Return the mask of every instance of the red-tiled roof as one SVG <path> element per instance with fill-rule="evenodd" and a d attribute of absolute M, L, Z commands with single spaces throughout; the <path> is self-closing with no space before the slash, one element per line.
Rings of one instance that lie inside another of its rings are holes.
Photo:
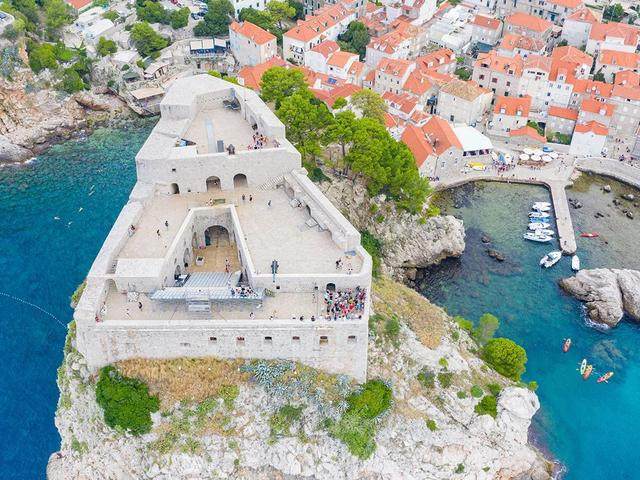
<path fill-rule="evenodd" d="M 549 3 L 568 8 L 577 8 L 583 5 L 583 4 L 582 0 L 547 0 Z"/>
<path fill-rule="evenodd" d="M 93 2 L 93 0 L 65 0 L 66 3 L 70 5 L 77 10 L 80 10 L 87 6 Z"/>
<path fill-rule="evenodd" d="M 462 150 L 462 146 L 450 125 L 447 121 L 438 116 L 432 116 L 422 128 L 423 131 L 427 136 L 433 147 L 436 154 L 440 155 L 451 147 L 455 147 Z"/>
<path fill-rule="evenodd" d="M 339 68 L 343 68 L 347 65 L 349 61 L 353 59 L 358 60 L 358 55 L 354 53 L 342 51 L 332 53 L 327 61 L 327 64 Z"/>
<path fill-rule="evenodd" d="M 517 12 L 505 18 L 505 24 L 517 26 L 529 30 L 541 33 L 551 29 L 553 25 L 553 23 L 539 17 L 520 12 Z"/>
<path fill-rule="evenodd" d="M 634 87 L 640 86 L 640 74 L 630 70 L 624 70 L 626 71 L 616 72 L 614 80 L 614 84 L 618 85 L 622 85 Z"/>
<path fill-rule="evenodd" d="M 568 19 L 575 21 L 583 22 L 592 24 L 598 22 L 598 18 L 596 16 L 589 8 L 584 7 L 575 11 L 575 12 L 568 16 Z"/>
<path fill-rule="evenodd" d="M 595 95 L 606 98 L 610 97 L 614 85 L 588 79 L 577 79 L 573 77 L 568 77 L 567 82 L 573 84 L 573 93 L 578 93 L 591 95 Z"/>
<path fill-rule="evenodd" d="M 632 69 L 636 69 L 640 68 L 640 54 L 632 52 L 624 52 L 612 50 L 602 50 L 599 55 L 598 62 L 603 65 L 616 66 Z"/>
<path fill-rule="evenodd" d="M 625 45 L 637 45 L 638 41 L 638 36 L 640 32 L 636 27 L 626 24 L 613 22 L 609 23 L 598 23 L 593 24 L 590 31 L 589 39 L 597 41 L 604 41 L 608 37 L 623 38 Z"/>
<path fill-rule="evenodd" d="M 246 21 L 240 23 L 233 21 L 229 28 L 240 35 L 250 39 L 255 43 L 259 45 L 265 44 L 271 41 L 276 41 L 276 37 L 274 35 L 258 26 L 250 22 Z"/>
<path fill-rule="evenodd" d="M 501 25 L 501 21 L 498 19 L 477 14 L 474 18 L 471 23 L 474 25 L 493 30 L 498 30 Z"/>
<path fill-rule="evenodd" d="M 495 99 L 494 113 L 512 116 L 517 116 L 528 117 L 531 105 L 531 97 L 527 95 L 520 97 L 512 97 L 500 96 Z"/>
<path fill-rule="evenodd" d="M 562 107 L 554 106 L 550 106 L 548 110 L 548 115 L 551 116 L 576 121 L 578 116 L 578 111 L 573 109 Z"/>
<path fill-rule="evenodd" d="M 416 58 L 416 67 L 424 70 L 436 69 L 441 66 L 450 64 L 456 61 L 455 53 L 447 48 L 444 48 L 437 50 Z"/>
<path fill-rule="evenodd" d="M 595 121 L 590 121 L 585 123 L 576 125 L 574 131 L 580 133 L 585 133 L 592 132 L 597 135 L 606 136 L 608 133 L 608 128 L 605 126 Z"/>
<path fill-rule="evenodd" d="M 520 137 L 524 136 L 528 137 L 533 140 L 537 141 L 541 143 L 546 143 L 546 138 L 538 133 L 536 129 L 532 127 L 527 125 L 519 129 L 513 130 L 508 133 L 512 137 Z"/>
<path fill-rule="evenodd" d="M 263 63 L 253 66 L 246 66 L 240 69 L 238 73 L 238 77 L 243 79 L 245 86 L 259 91 L 261 79 L 264 73 L 269 69 L 276 66 L 287 66 L 286 62 L 280 57 L 274 57 Z"/>
<path fill-rule="evenodd" d="M 546 43 L 542 40 L 527 36 L 508 33 L 503 37 L 499 47 L 501 49 L 512 51 L 516 49 L 526 50 L 532 52 L 542 52 L 546 47 Z"/>
<path fill-rule="evenodd" d="M 614 97 L 618 97 L 624 99 L 634 100 L 636 101 L 640 100 L 640 87 L 634 86 L 636 87 L 631 87 L 620 85 L 613 86 L 612 95 Z"/>
<path fill-rule="evenodd" d="M 615 108 L 614 105 L 599 101 L 593 98 L 587 98 L 582 101 L 580 108 L 581 111 L 597 114 L 604 116 L 611 117 Z"/>
<path fill-rule="evenodd" d="M 327 40 L 320 43 L 310 50 L 314 52 L 320 53 L 323 57 L 328 58 L 330 54 L 340 49 L 339 45 L 335 41 Z"/>
<path fill-rule="evenodd" d="M 496 72 L 513 75 L 519 77 L 522 75 L 523 67 L 523 60 L 520 55 L 516 55 L 513 57 L 509 57 L 500 55 L 494 50 L 492 50 L 485 54 L 480 54 L 474 65 L 476 67 L 488 68 Z"/>
<path fill-rule="evenodd" d="M 403 90 L 411 93 L 418 96 L 422 95 L 431 89 L 433 85 L 429 78 L 427 74 L 419 70 L 414 70 L 409 76 L 403 86 Z"/>
<path fill-rule="evenodd" d="M 407 60 L 385 58 L 387 57 L 381 59 L 378 65 L 378 70 L 386 74 L 398 77 L 402 77 L 408 70 L 413 63 Z"/>
<path fill-rule="evenodd" d="M 401 138 L 401 141 L 406 144 L 409 149 L 412 153 L 419 169 L 425 161 L 430 155 L 434 154 L 434 149 L 430 142 L 427 138 L 423 130 L 411 124 L 409 124 L 404 131 Z"/>

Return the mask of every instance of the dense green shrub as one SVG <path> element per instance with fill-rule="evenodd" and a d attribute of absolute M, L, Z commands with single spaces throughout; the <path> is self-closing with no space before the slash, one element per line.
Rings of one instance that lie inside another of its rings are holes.
<path fill-rule="evenodd" d="M 107 366 L 101 369 L 96 389 L 96 401 L 103 409 L 105 423 L 113 428 L 119 427 L 135 435 L 139 435 L 149 432 L 152 426 L 151 413 L 159 410 L 159 401 L 157 396 L 150 396 L 147 385 L 139 380 L 122 376 L 113 366 Z"/>
<path fill-rule="evenodd" d="M 464 399 L 467 398 L 467 393 L 464 391 L 458 391 L 457 393 L 457 397 L 460 399 Z"/>
<path fill-rule="evenodd" d="M 492 395 L 485 395 L 475 407 L 474 410 L 478 415 L 489 415 L 494 418 L 497 416 L 497 399 Z"/>
<path fill-rule="evenodd" d="M 485 313 L 480 318 L 477 326 L 473 329 L 472 336 L 476 342 L 480 345 L 484 345 L 492 338 L 499 326 L 499 322 L 498 318 L 491 314 Z"/>
<path fill-rule="evenodd" d="M 482 388 L 477 385 L 473 385 L 470 391 L 471 395 L 475 398 L 481 398 L 484 393 Z"/>
<path fill-rule="evenodd" d="M 448 367 L 448 362 L 446 358 L 445 357 L 441 357 L 438 362 L 439 365 L 445 369 Z"/>
<path fill-rule="evenodd" d="M 527 388 L 530 390 L 535 392 L 538 388 L 538 383 L 535 381 L 531 381 L 527 384 Z"/>
<path fill-rule="evenodd" d="M 501 387 L 500 385 L 495 383 L 493 383 L 486 385 L 486 386 L 489 391 L 493 396 L 498 397 L 501 391 Z"/>
<path fill-rule="evenodd" d="M 291 428 L 294 422 L 298 422 L 302 416 L 303 407 L 295 407 L 289 404 L 282 406 L 275 414 L 273 414 L 270 418 L 269 422 L 271 430 L 271 436 L 274 437 L 289 436 Z"/>
<path fill-rule="evenodd" d="M 425 366 L 418 374 L 416 378 L 420 382 L 423 387 L 430 389 L 435 386 L 435 374 L 428 370 Z"/>
<path fill-rule="evenodd" d="M 365 230 L 361 232 L 361 242 L 364 249 L 370 254 L 372 258 L 373 268 L 373 274 L 376 278 L 380 273 L 382 242 L 369 232 L 370 231 Z"/>
<path fill-rule="evenodd" d="M 459 316 L 455 316 L 454 319 L 460 328 L 468 332 L 472 332 L 473 328 L 473 323 L 469 320 L 468 320 L 463 317 Z"/>
<path fill-rule="evenodd" d="M 496 338 L 488 341 L 484 348 L 483 353 L 485 361 L 495 369 L 499 373 L 515 381 L 519 381 L 522 374 L 525 370 L 525 366 L 527 361 L 526 350 L 511 340 L 506 338 Z"/>
<path fill-rule="evenodd" d="M 465 469 L 465 468 L 464 464 L 460 463 L 461 464 L 458 464 L 454 472 L 454 473 L 459 474 L 464 473 Z"/>
<path fill-rule="evenodd" d="M 390 407 L 392 398 L 392 392 L 390 387 L 380 380 L 371 380 L 366 383 L 360 392 L 350 395 L 347 399 L 349 410 L 356 411 L 364 418 L 374 418 L 380 415 Z"/>
<path fill-rule="evenodd" d="M 396 316 L 392 315 L 391 317 L 386 320 L 384 329 L 385 337 L 391 341 L 395 346 L 397 343 L 400 331 L 400 324 Z"/>
<path fill-rule="evenodd" d="M 451 372 L 442 372 L 437 375 L 438 381 L 439 383 L 442 388 L 448 388 L 451 386 L 453 379 L 453 373 Z"/>
<path fill-rule="evenodd" d="M 437 430 L 437 426 L 436 422 L 432 419 L 427 419 L 426 422 L 427 428 L 432 432 Z"/>

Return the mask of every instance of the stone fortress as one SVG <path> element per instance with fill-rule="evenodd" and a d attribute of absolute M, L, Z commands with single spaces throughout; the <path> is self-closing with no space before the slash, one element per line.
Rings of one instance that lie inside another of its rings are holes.
<path fill-rule="evenodd" d="M 137 182 L 89 271 L 85 288 L 75 311 L 78 347 L 92 369 L 130 357 L 161 358 L 211 356 L 222 358 L 291 359 L 334 373 L 345 373 L 362 382 L 366 377 L 368 324 L 372 265 L 371 259 L 360 243 L 360 234 L 308 179 L 298 151 L 285 139 L 285 127 L 254 92 L 206 74 L 176 80 L 160 105 L 161 118 L 136 157 Z"/>

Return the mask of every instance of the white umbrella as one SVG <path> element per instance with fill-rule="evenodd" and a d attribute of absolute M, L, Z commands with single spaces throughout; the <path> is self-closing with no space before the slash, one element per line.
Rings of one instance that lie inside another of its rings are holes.
<path fill-rule="evenodd" d="M 535 155 L 531 155 L 531 160 L 536 162 L 540 162 L 542 159 L 540 155 L 534 154 Z"/>
<path fill-rule="evenodd" d="M 543 155 L 542 157 L 542 161 L 546 163 L 548 163 L 552 162 L 552 160 L 551 156 L 547 155 Z"/>
<path fill-rule="evenodd" d="M 522 153 L 524 154 L 520 154 L 519 157 L 520 160 L 525 161 L 529 160 L 529 158 L 530 158 L 528 154 Z"/>
<path fill-rule="evenodd" d="M 545 154 L 544 153 L 541 149 L 535 149 L 533 153 L 535 155 L 541 156 Z"/>
<path fill-rule="evenodd" d="M 528 155 L 532 155 L 534 153 L 534 149 L 528 148 L 524 148 L 524 153 Z"/>
<path fill-rule="evenodd" d="M 505 154 L 504 157 L 505 163 L 511 163 L 513 158 L 512 157 L 510 154 Z"/>
<path fill-rule="evenodd" d="M 557 152 L 550 152 L 549 155 L 551 158 L 556 159 L 560 156 L 559 155 Z"/>

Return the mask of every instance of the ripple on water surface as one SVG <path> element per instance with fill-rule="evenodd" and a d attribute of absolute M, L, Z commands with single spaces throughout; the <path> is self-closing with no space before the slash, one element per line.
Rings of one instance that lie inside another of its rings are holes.
<path fill-rule="evenodd" d="M 544 245 L 523 241 L 522 234 L 526 229 L 528 212 L 533 201 L 551 201 L 547 190 L 541 187 L 478 182 L 441 193 L 438 203 L 444 211 L 462 218 L 467 232 L 467 248 L 461 259 L 449 260 L 429 270 L 418 288 L 426 297 L 446 308 L 450 313 L 476 320 L 485 312 L 492 312 L 502 320 L 498 335 L 510 337 L 527 348 L 528 360 L 524 381 L 537 380 L 542 408 L 534 419 L 535 435 L 567 468 L 565 478 L 580 480 L 639 479 L 640 460 L 635 443 L 640 429 L 640 413 L 637 400 L 640 390 L 640 368 L 637 363 L 640 352 L 640 329 L 636 323 L 622 322 L 616 329 L 601 332 L 586 325 L 583 305 L 563 293 L 556 284 L 559 279 L 572 274 L 567 256 L 551 269 L 543 271 L 538 265 L 539 259 L 550 250 L 557 249 L 557 244 Z M 576 231 L 597 231 L 603 235 L 598 239 L 578 239 L 578 252 L 584 268 L 617 267 L 640 268 L 637 240 L 640 229 L 640 219 L 630 221 L 610 200 L 632 190 L 617 182 L 597 177 L 583 177 L 568 192 L 568 197 L 580 200 L 584 205 L 582 209 L 571 211 Z M 590 381 L 583 381 L 577 371 L 579 363 L 585 356 L 595 367 Z M 596 384 L 595 378 L 610 369 L 617 372 L 609 384 Z M 504 263 L 497 262 L 486 254 L 487 248 L 493 248 L 507 256 Z M 560 348 L 565 337 L 574 339 L 570 353 L 563 354 Z M 605 195 L 600 189 L 605 184 L 611 184 L 612 192 Z M 481 242 L 482 235 L 490 236 L 491 244 L 486 245 Z M 603 214 L 602 218 L 593 217 L 598 211 Z"/>

